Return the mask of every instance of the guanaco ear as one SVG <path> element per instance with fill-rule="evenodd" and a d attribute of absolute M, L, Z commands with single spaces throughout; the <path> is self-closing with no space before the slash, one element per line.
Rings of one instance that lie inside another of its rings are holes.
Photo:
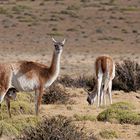
<path fill-rule="evenodd" d="M 63 46 L 64 45 L 66 40 L 65 38 L 62 42 Z"/>
<path fill-rule="evenodd" d="M 57 42 L 52 36 L 52 40 L 55 44 Z"/>

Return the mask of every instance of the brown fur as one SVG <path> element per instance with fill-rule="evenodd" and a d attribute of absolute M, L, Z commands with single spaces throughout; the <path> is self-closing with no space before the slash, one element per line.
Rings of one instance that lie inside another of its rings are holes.
<path fill-rule="evenodd" d="M 0 64 L 0 95 L 6 94 L 4 93 L 9 89 L 7 89 L 9 85 L 9 83 L 11 72 L 10 66 L 5 64 Z"/>
<path fill-rule="evenodd" d="M 98 76 L 99 68 L 98 66 L 101 65 L 101 69 L 103 73 L 106 73 L 107 69 L 108 69 L 110 76 L 112 76 L 113 68 L 113 59 L 111 57 L 107 56 L 100 56 L 96 59 L 95 63 L 96 71 L 96 76 Z"/>

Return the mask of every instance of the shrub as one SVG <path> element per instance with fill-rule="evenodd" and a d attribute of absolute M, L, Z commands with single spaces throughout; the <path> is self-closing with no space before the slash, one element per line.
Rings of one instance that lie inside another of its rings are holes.
<path fill-rule="evenodd" d="M 118 136 L 116 132 L 112 130 L 104 130 L 99 133 L 102 138 L 109 139 L 118 138 Z"/>
<path fill-rule="evenodd" d="M 113 81 L 113 89 L 118 90 L 123 90 L 127 92 L 139 90 L 137 89 L 140 89 L 140 66 L 137 62 L 128 60 L 124 60 L 123 63 L 119 64 L 117 62 L 116 67 L 116 75 Z"/>
<path fill-rule="evenodd" d="M 140 124 L 140 115 L 132 111 L 133 107 L 134 106 L 128 103 L 119 102 L 121 103 L 114 104 L 112 105 L 108 108 L 102 112 L 97 116 L 97 120 L 100 121 L 104 121 L 113 122 L 122 123 L 120 124 L 124 123 L 133 124 L 137 125 Z"/>
<path fill-rule="evenodd" d="M 67 87 L 70 87 L 83 88 L 91 90 L 94 88 L 96 82 L 95 78 L 94 78 L 91 76 L 81 76 L 77 78 L 74 79 L 67 75 L 64 76 L 57 81 L 59 82 L 63 85 Z"/>
<path fill-rule="evenodd" d="M 22 136 L 17 138 L 17 139 L 24 140 L 37 140 L 41 139 L 50 140 L 85 140 L 89 139 L 88 140 L 92 139 L 93 140 L 95 139 L 94 136 L 88 137 L 86 135 L 83 131 L 79 129 L 73 124 L 72 123 L 71 119 L 69 119 L 63 116 L 57 116 L 55 117 L 43 119 L 45 120 L 36 127 L 29 127 L 27 130 L 27 128 L 23 131 Z"/>
<path fill-rule="evenodd" d="M 62 104 L 60 103 L 65 104 L 69 102 L 69 97 L 71 97 L 67 94 L 69 93 L 66 93 L 64 89 L 63 89 L 59 86 L 56 84 L 53 85 L 47 89 L 47 90 L 43 96 L 43 103 L 48 104 L 55 104 L 53 103 Z"/>

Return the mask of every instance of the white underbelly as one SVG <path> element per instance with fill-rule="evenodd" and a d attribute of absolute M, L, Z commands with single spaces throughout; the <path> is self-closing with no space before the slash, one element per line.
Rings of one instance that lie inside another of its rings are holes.
<path fill-rule="evenodd" d="M 22 91 L 28 91 L 29 92 L 35 90 L 35 89 L 38 85 L 37 80 L 33 79 L 29 79 L 25 76 L 21 76 L 19 77 L 13 76 L 12 82 L 12 86 L 14 86 L 17 90 Z"/>

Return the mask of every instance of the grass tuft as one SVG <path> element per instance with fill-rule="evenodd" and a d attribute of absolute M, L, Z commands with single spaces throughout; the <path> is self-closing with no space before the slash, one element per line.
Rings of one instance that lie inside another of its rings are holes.
<path fill-rule="evenodd" d="M 75 114 L 74 117 L 76 121 L 96 121 L 96 117 L 92 115 L 81 115 Z"/>
<path fill-rule="evenodd" d="M 99 133 L 99 134 L 102 138 L 107 139 L 119 138 L 118 137 L 118 136 L 116 132 L 112 130 L 104 130 Z"/>

